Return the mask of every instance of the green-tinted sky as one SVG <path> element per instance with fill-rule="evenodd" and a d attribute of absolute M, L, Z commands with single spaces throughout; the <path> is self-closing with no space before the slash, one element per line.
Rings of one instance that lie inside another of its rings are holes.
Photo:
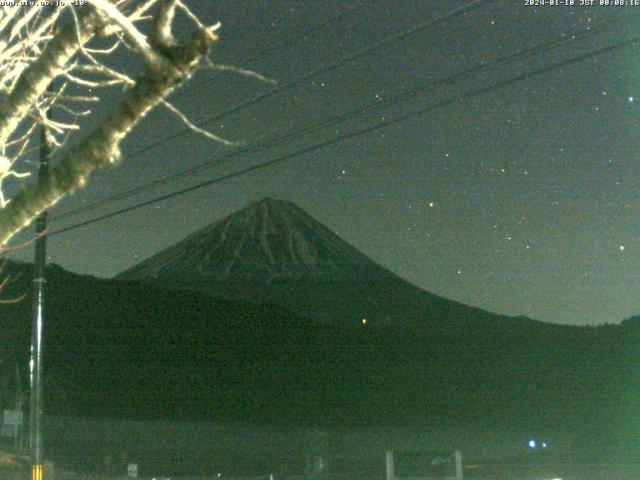
<path fill-rule="evenodd" d="M 50 260 L 79 272 L 109 277 L 207 224 L 265 195 L 295 202 L 375 260 L 419 286 L 440 295 L 500 313 L 522 314 L 553 322 L 584 324 L 616 322 L 640 312 L 638 154 L 640 147 L 640 48 L 632 45 L 445 106 L 411 120 L 291 159 L 281 164 L 49 239 Z M 418 109 L 632 37 L 638 32 L 640 7 L 527 6 L 524 0 L 497 0 L 485 3 L 463 16 L 444 21 L 208 125 L 215 132 L 251 144 L 389 96 L 542 42 L 592 29 L 551 49 L 442 85 L 425 95 L 232 161 L 154 190 L 51 225 L 54 229 L 289 152 L 364 126 Z M 210 23 L 222 20 L 221 39 L 213 58 L 219 62 L 256 70 L 283 83 L 393 34 L 466 4 L 460 1 L 353 1 L 192 1 L 200 16 Z M 88 189 L 61 203 L 56 214 L 228 153 L 228 149 L 191 133 L 128 160 L 117 169 L 97 175 Z M 274 87 L 238 75 L 202 72 L 174 100 L 196 122 Z M 182 128 L 171 114 L 157 110 L 127 141 L 123 152 L 131 152 Z M 316 31 L 304 32 L 341 12 L 346 14 Z"/>

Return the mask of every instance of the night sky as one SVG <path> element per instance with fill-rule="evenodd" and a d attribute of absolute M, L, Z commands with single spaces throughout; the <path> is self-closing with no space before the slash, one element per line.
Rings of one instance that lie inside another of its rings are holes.
<path fill-rule="evenodd" d="M 618 322 L 640 312 L 639 200 L 640 48 L 631 45 L 470 97 L 467 93 L 634 37 L 638 31 L 640 7 L 526 6 L 524 0 L 498 0 L 482 3 L 465 15 L 449 18 L 206 125 L 222 136 L 251 145 L 402 92 L 564 35 L 568 40 L 537 53 L 444 83 L 423 94 L 255 153 L 225 160 L 224 164 L 78 215 L 52 222 L 51 231 L 295 151 L 369 125 L 426 108 L 427 113 L 239 177 L 49 238 L 49 260 L 74 271 L 108 278 L 184 237 L 188 234 L 266 195 L 294 202 L 379 263 L 427 291 L 492 311 L 560 323 L 587 324 Z M 214 61 L 257 71 L 284 84 L 376 42 L 469 3 L 458 1 L 245 1 L 189 1 L 206 23 L 222 22 L 221 39 L 213 54 Z M 230 153 L 235 150 L 190 133 L 130 158 L 117 168 L 94 175 L 86 189 L 59 203 L 52 216 Z M 275 87 L 236 74 L 202 71 L 172 99 L 196 123 Z M 171 113 L 158 108 L 122 145 L 125 156 L 184 128 Z M 431 110 L 428 106 L 465 96 L 460 100 Z M 17 254 L 28 259 L 29 248 Z M 338 19 L 314 28 L 341 13 Z"/>

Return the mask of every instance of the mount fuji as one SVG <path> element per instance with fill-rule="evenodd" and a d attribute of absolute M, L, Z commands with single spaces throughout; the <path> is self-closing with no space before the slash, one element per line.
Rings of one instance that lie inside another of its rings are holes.
<path fill-rule="evenodd" d="M 584 429 L 585 437 L 601 439 L 592 428 L 637 433 L 637 423 L 629 422 L 638 405 L 640 320 L 596 328 L 558 325 L 517 317 L 504 317 L 445 299 L 414 287 L 365 256 L 293 204 L 265 198 L 200 231 L 122 274 L 122 280 L 106 280 L 75 274 L 52 264 L 47 271 L 47 314 L 44 361 L 49 382 L 46 411 L 64 415 L 112 416 L 307 425 L 389 425 L 393 424 L 454 425 L 520 430 L 524 432 L 557 427 Z M 10 373 L 15 365 L 22 366 L 20 378 L 28 378 L 32 265 L 5 262 L 2 274 L 11 279 L 2 292 L 4 300 L 27 296 L 24 301 L 1 303 L 0 358 Z"/>
<path fill-rule="evenodd" d="M 160 284 L 166 287 L 197 290 L 222 298 L 276 303 L 306 317 L 341 323 L 372 323 L 449 329 L 463 326 L 504 325 L 531 321 L 520 317 L 513 318 L 501 316 L 446 299 L 418 288 L 376 263 L 293 203 L 266 197 L 196 232 L 177 243 L 118 275 L 117 280 Z"/>

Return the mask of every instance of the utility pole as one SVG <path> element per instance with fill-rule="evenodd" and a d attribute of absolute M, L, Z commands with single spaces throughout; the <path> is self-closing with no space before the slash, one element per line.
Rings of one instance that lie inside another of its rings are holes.
<path fill-rule="evenodd" d="M 43 480 L 44 476 L 43 467 L 43 452 L 41 426 L 42 408 L 42 350 L 44 315 L 45 299 L 46 230 L 47 226 L 47 212 L 43 211 L 37 218 L 35 226 L 36 230 L 34 266 L 33 277 L 33 309 L 30 372 L 30 422 L 29 439 L 31 463 L 31 480 Z M 49 169 L 49 161 L 51 154 L 51 149 L 46 136 L 46 128 L 42 124 L 40 134 L 40 143 L 38 169 L 38 178 L 44 177 Z M 47 111 L 46 117 L 50 119 L 50 111 Z"/>

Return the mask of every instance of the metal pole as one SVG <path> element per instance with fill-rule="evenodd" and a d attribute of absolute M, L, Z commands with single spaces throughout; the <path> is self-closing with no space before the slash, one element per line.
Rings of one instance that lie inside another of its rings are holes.
<path fill-rule="evenodd" d="M 463 469 L 462 456 L 462 452 L 458 450 L 455 451 L 456 475 L 456 479 L 459 480 L 463 480 Z"/>
<path fill-rule="evenodd" d="M 394 451 L 387 451 L 386 454 L 386 480 L 395 480 L 394 456 Z"/>
<path fill-rule="evenodd" d="M 30 370 L 30 433 L 29 431 L 31 462 L 31 480 L 43 480 L 43 452 L 41 426 L 42 406 L 42 349 L 45 297 L 45 290 L 46 238 L 45 232 L 47 225 L 47 212 L 45 211 L 36 218 L 36 232 L 33 283 L 33 309 Z M 38 179 L 48 173 L 51 150 L 47 141 L 45 127 L 41 126 L 38 172 Z M 47 112 L 47 117 L 50 118 L 50 112 Z"/>

